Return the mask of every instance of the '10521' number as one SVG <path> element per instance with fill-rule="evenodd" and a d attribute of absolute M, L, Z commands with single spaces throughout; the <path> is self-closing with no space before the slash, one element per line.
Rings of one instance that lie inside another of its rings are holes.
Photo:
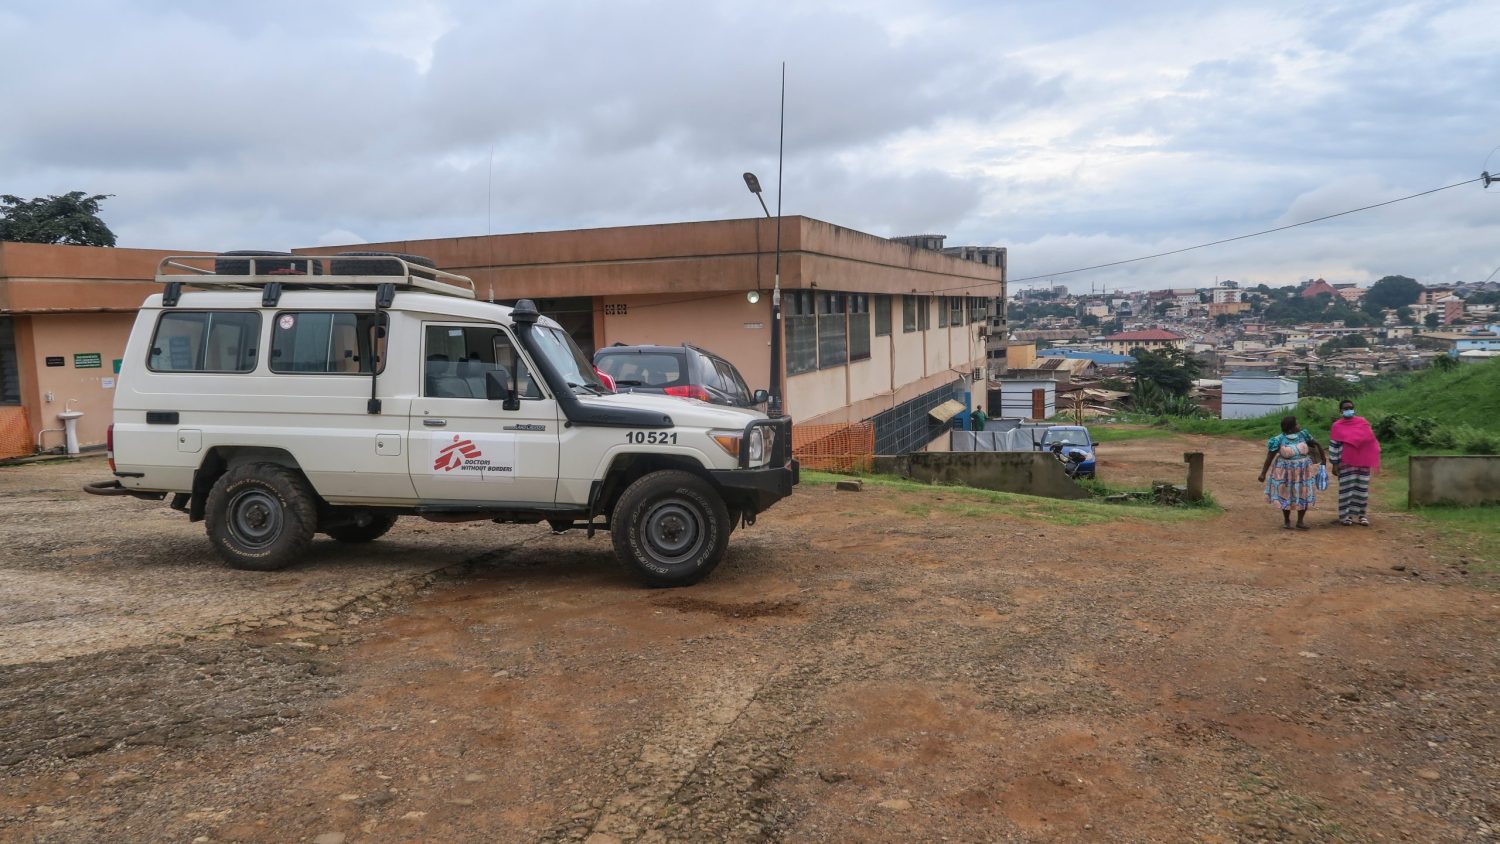
<path fill-rule="evenodd" d="M 627 442 L 635 444 L 677 444 L 677 432 L 639 431 L 631 431 L 626 434 Z"/>

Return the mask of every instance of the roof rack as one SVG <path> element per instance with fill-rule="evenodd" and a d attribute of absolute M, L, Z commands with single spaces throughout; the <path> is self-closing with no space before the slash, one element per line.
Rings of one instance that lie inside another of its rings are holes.
<path fill-rule="evenodd" d="M 350 290 L 378 288 L 382 285 L 420 289 L 439 294 L 470 299 L 477 299 L 475 283 L 468 277 L 413 263 L 393 255 L 354 256 L 292 255 L 256 256 L 174 255 L 162 258 L 156 272 L 156 281 L 166 285 L 170 293 L 177 293 L 185 286 L 207 289 L 263 289 L 273 285 L 279 288 L 284 285 L 323 290 Z M 248 271 L 244 274 L 215 273 L 215 261 L 242 262 Z M 369 274 L 348 274 L 349 265 L 369 270 Z M 335 266 L 344 273 L 331 274 Z"/>

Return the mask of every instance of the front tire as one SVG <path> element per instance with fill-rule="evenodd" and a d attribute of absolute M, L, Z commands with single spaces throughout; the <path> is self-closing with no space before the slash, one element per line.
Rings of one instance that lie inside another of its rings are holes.
<path fill-rule="evenodd" d="M 217 480 L 207 498 L 205 515 L 208 534 L 218 553 L 232 568 L 259 571 L 269 571 L 283 568 L 298 560 L 310 545 L 317 528 L 315 496 L 300 474 L 283 466 L 270 463 L 247 463 L 232 468 Z"/>
<path fill-rule="evenodd" d="M 611 519 L 613 543 L 618 558 L 651 587 L 673 587 L 691 585 L 706 577 L 722 561 L 731 528 L 726 505 L 715 489 L 703 478 L 685 471 L 663 470 L 645 475 L 627 487 L 615 506 Z"/>

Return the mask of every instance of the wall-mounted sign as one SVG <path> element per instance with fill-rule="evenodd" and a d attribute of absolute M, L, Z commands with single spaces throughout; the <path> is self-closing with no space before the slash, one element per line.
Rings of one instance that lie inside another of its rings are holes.
<path fill-rule="evenodd" d="M 747 322 L 743 324 L 743 328 L 750 329 L 764 329 L 764 323 L 760 322 Z"/>
<path fill-rule="evenodd" d="M 112 364 L 112 369 L 115 374 L 119 374 L 121 370 L 122 359 L 113 359 Z"/>
<path fill-rule="evenodd" d="M 65 365 L 65 356 L 46 356 L 45 361 L 47 367 L 61 367 Z"/>
<path fill-rule="evenodd" d="M 115 379 L 111 377 L 106 377 L 101 379 L 101 387 L 105 389 L 113 389 L 115 386 Z"/>
<path fill-rule="evenodd" d="M 623 302 L 618 304 L 604 304 L 603 311 L 605 315 L 627 315 L 628 311 L 628 305 Z"/>
<path fill-rule="evenodd" d="M 102 355 L 99 353 L 75 353 L 73 357 L 74 359 L 74 368 L 78 369 L 89 368 L 102 368 Z"/>

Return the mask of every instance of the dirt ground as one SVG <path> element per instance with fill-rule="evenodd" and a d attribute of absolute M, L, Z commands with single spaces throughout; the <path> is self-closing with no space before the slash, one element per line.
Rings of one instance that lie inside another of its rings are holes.
<path fill-rule="evenodd" d="M 1307 532 L 1284 531 L 1257 491 L 1257 445 L 1183 437 L 1104 445 L 1101 478 L 1117 485 L 1182 476 L 1181 451 L 1207 450 L 1210 487 L 1224 513 L 1168 523 L 1134 514 L 1094 523 L 969 500 L 954 490 L 841 492 L 809 485 L 731 540 L 729 558 L 706 583 L 684 590 L 643 590 L 613 561 L 606 537 L 552 536 L 542 527 L 448 526 L 409 520 L 372 547 L 319 542 L 306 564 L 272 575 L 228 571 L 217 562 L 199 526 L 157 504 L 83 497 L 76 485 L 102 473 L 97 461 L 0 469 L 0 841 L 363 842 L 392 841 L 1468 841 L 1500 838 L 1500 592 L 1402 514 L 1373 513 L 1373 528 L 1336 527 L 1320 505 Z"/>

